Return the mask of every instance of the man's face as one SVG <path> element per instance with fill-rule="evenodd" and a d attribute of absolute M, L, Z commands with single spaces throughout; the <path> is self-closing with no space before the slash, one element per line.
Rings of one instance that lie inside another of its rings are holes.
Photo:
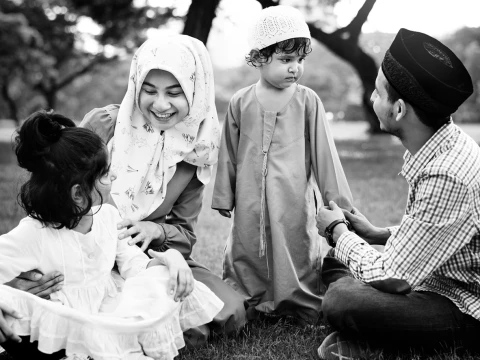
<path fill-rule="evenodd" d="M 378 118 L 380 122 L 380 128 L 384 131 L 391 134 L 395 135 L 397 132 L 397 126 L 396 122 L 394 118 L 393 108 L 394 104 L 389 101 L 386 87 L 387 85 L 387 80 L 381 68 L 380 67 L 375 83 L 375 89 L 372 94 L 370 101 L 372 102 L 374 111 Z"/>

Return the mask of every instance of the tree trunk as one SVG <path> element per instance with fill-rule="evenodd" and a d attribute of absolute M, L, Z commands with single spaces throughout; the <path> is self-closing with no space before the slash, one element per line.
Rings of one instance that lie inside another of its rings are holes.
<path fill-rule="evenodd" d="M 206 45 L 215 14 L 217 8 L 220 0 L 193 0 L 188 11 L 183 32 L 184 35 L 188 35 L 198 39 Z"/>
<path fill-rule="evenodd" d="M 8 81 L 3 83 L 2 88 L 2 95 L 6 102 L 9 110 L 9 117 L 14 120 L 19 125 L 18 113 L 18 109 L 16 104 L 14 100 L 11 97 L 8 90 L 8 85 L 9 85 Z"/>
<path fill-rule="evenodd" d="M 369 124 L 369 133 L 381 133 L 380 124 L 377 117 L 374 112 L 370 99 L 371 95 L 375 88 L 375 80 L 378 72 L 378 68 L 373 58 L 362 50 L 358 44 L 352 37 L 344 38 L 338 33 L 327 34 L 322 31 L 313 25 L 309 24 L 310 30 L 312 37 L 323 44 L 335 54 L 350 64 L 356 71 L 362 83 L 363 88 L 362 101 L 365 119 Z"/>

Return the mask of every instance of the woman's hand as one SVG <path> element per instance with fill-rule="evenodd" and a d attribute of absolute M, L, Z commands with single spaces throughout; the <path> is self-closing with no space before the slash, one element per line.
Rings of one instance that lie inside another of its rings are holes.
<path fill-rule="evenodd" d="M 117 229 L 121 230 L 126 228 L 126 230 L 119 234 L 118 239 L 122 240 L 128 237 L 133 237 L 127 242 L 132 245 L 142 241 L 141 250 L 145 252 L 150 243 L 154 240 L 160 240 L 162 243 L 165 239 L 165 233 L 162 226 L 153 222 L 147 221 L 134 221 L 126 219 L 117 224 Z"/>
<path fill-rule="evenodd" d="M 42 298 L 49 299 L 50 294 L 60 290 L 63 286 L 64 277 L 62 273 L 56 271 L 43 275 L 39 270 L 33 270 L 22 273 L 16 278 L 4 284 L 20 290 L 25 291 Z"/>
<path fill-rule="evenodd" d="M 181 253 L 173 249 L 169 249 L 164 252 L 157 252 L 149 248 L 148 254 L 154 258 L 149 264 L 149 266 L 156 265 L 164 265 L 169 269 L 170 278 L 168 287 L 170 295 L 175 294 L 174 301 L 182 301 L 194 290 L 194 280 L 192 272 Z"/>
<path fill-rule="evenodd" d="M 8 324 L 5 317 L 9 315 L 17 319 L 21 319 L 22 315 L 12 308 L 4 304 L 0 300 L 0 344 L 5 342 L 8 340 L 13 341 L 19 343 L 21 342 L 21 338 L 16 334 L 12 330 Z"/>

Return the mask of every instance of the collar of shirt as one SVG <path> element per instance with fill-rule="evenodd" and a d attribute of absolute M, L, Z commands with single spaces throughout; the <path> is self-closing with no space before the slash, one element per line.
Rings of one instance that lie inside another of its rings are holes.
<path fill-rule="evenodd" d="M 456 132 L 458 134 L 458 129 L 456 125 L 454 125 L 452 119 L 451 119 L 436 132 L 432 136 L 421 148 L 414 156 L 407 150 L 404 155 L 404 163 L 400 175 L 404 176 L 407 181 L 410 185 L 413 181 L 426 166 L 432 160 L 451 148 L 452 144 L 452 138 Z"/>

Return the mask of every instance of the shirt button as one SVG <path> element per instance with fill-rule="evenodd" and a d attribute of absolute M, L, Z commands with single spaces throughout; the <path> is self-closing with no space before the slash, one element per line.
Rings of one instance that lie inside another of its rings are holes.
<path fill-rule="evenodd" d="M 88 254 L 88 258 L 91 259 L 93 259 L 95 257 L 95 253 L 92 252 Z"/>

